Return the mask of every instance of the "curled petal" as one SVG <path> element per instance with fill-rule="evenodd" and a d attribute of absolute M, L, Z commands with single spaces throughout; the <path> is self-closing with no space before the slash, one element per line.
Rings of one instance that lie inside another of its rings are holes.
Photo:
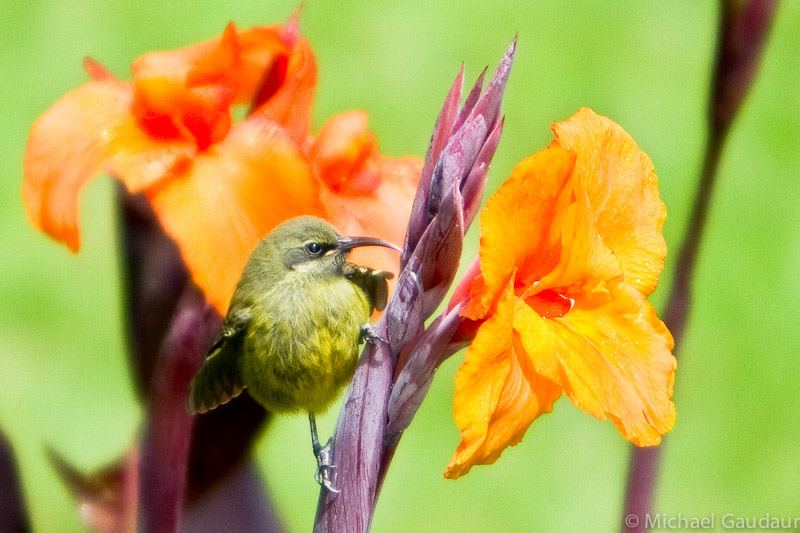
<path fill-rule="evenodd" d="M 464 227 L 468 229 L 479 209 L 483 197 L 486 184 L 486 176 L 492 159 L 499 143 L 504 123 L 504 118 L 500 118 L 489 133 L 469 173 L 462 183 L 461 192 L 464 199 Z"/>
<path fill-rule="evenodd" d="M 426 290 L 423 296 L 424 304 L 424 316 L 429 316 L 436 310 L 447 292 L 456 274 L 463 247 L 464 224 L 462 199 L 457 187 L 453 184 L 440 203 L 438 211 L 423 235 L 405 268 L 414 268 L 418 273 Z"/>
<path fill-rule="evenodd" d="M 515 270 L 526 277 L 535 280 L 549 272 L 557 263 L 560 252 L 560 242 L 553 234 L 553 224 L 557 211 L 557 200 L 562 194 L 574 165 L 574 156 L 560 147 L 552 146 L 522 161 L 514 170 L 511 176 L 489 200 L 481 215 L 480 261 L 482 274 L 471 292 L 472 297 L 463 314 L 469 318 L 478 319 L 483 318 L 504 289 Z"/>
<path fill-rule="evenodd" d="M 424 288 L 420 279 L 413 271 L 405 269 L 399 275 L 393 295 L 393 299 L 399 301 L 397 305 L 387 306 L 385 315 L 388 333 L 389 345 L 395 355 L 421 334 L 424 327 L 425 318 L 422 299 Z"/>
<path fill-rule="evenodd" d="M 235 93 L 234 103 L 247 103 L 251 101 L 263 78 L 265 67 L 278 58 L 289 53 L 290 46 L 285 41 L 282 35 L 283 28 L 279 25 L 259 26 L 237 32 L 236 36 L 238 55 L 235 60 L 235 64 L 231 71 L 225 71 L 226 81 L 225 85 L 233 88 Z M 195 76 L 200 73 L 196 71 Z"/>
<path fill-rule="evenodd" d="M 476 100 L 475 96 L 479 93 L 477 86 L 482 83 L 484 76 L 483 72 L 478 79 L 475 87 L 466 100 L 464 108 L 456 123 L 457 128 L 463 119 L 467 123 L 473 116 L 483 116 L 487 124 L 489 124 L 491 129 L 499 118 L 501 106 L 505 89 L 514 60 L 517 42 L 517 37 L 515 36 L 505 53 L 486 88 Z"/>
<path fill-rule="evenodd" d="M 136 59 L 131 68 L 135 80 L 154 79 L 163 79 L 171 81 L 190 89 L 200 87 L 219 86 L 228 88 L 232 93 L 234 103 L 246 103 L 252 98 L 264 74 L 264 66 L 270 64 L 278 54 L 287 52 L 287 48 L 280 35 L 280 26 L 266 26 L 256 27 L 246 30 L 237 30 L 231 22 L 226 28 L 222 36 L 176 50 L 148 53 Z"/>
<path fill-rule="evenodd" d="M 255 100 L 261 104 L 253 111 L 252 116 L 267 118 L 282 125 L 296 143 L 303 143 L 310 134 L 311 120 L 311 109 L 317 77 L 317 71 L 315 59 L 309 43 L 306 38 L 299 38 L 290 53 L 278 57 L 277 61 L 285 63 L 285 70 L 281 63 L 276 63 L 274 68 L 262 82 L 261 93 Z"/>
<path fill-rule="evenodd" d="M 99 172 L 107 170 L 121 177 L 129 190 L 135 192 L 152 185 L 195 154 L 196 146 L 190 141 L 157 142 L 140 130 L 130 109 L 133 96 L 130 84 L 116 80 L 109 76 L 97 81 L 92 81 L 68 93 L 57 102 L 33 124 L 24 159 L 23 201 L 32 224 L 75 251 L 79 248 L 78 221 L 78 200 L 80 192 L 89 179 Z"/>
<path fill-rule="evenodd" d="M 225 137 L 231 125 L 230 108 L 232 104 L 250 101 L 264 76 L 264 68 L 289 52 L 281 37 L 279 27 L 258 27 L 239 32 L 231 22 L 221 37 L 173 51 L 151 53 L 140 57 L 133 63 L 135 98 L 133 110 L 143 128 L 152 136 L 160 139 L 193 138 L 201 151 Z"/>
<path fill-rule="evenodd" d="M 578 295 L 608 280 L 622 280 L 624 276 L 620 262 L 612 250 L 605 245 L 597 230 L 596 218 L 589 198 L 579 179 L 570 179 L 557 200 L 555 215 L 550 224 L 552 243 L 560 250 L 558 261 L 546 275 L 540 278 L 535 274 L 530 278 L 530 269 L 523 269 L 517 282 L 526 288 L 526 294 L 530 295 L 553 289 L 566 295 Z M 536 188 L 539 184 L 534 181 L 529 185 Z"/>
<path fill-rule="evenodd" d="M 509 283 L 497 304 L 497 311 L 481 325 L 456 376 L 456 391 L 454 399 L 454 418 L 461 431 L 462 441 L 445 473 L 445 477 L 456 478 L 467 473 L 475 464 L 489 464 L 495 461 L 505 448 L 519 442 L 532 421 L 540 415 L 551 411 L 553 404 L 561 392 L 557 385 L 534 372 L 531 364 L 513 330 L 515 306 L 513 292 L 513 283 Z"/>
<path fill-rule="evenodd" d="M 435 215 L 438 211 L 443 200 L 451 187 L 461 187 L 471 171 L 478 155 L 486 141 L 490 126 L 482 115 L 471 116 L 468 121 L 464 123 L 460 129 L 452 135 L 441 155 L 433 174 L 433 178 L 430 187 L 430 198 L 428 208 L 431 215 Z"/>
<path fill-rule="evenodd" d="M 162 186 L 148 189 L 148 195 L 167 233 L 178 242 L 183 256 L 194 280 L 218 310 L 224 314 L 232 292 L 250 253 L 262 237 L 283 220 L 303 214 L 322 216 L 318 187 L 306 158 L 278 125 L 270 121 L 251 117 L 233 128 L 225 139 L 197 156 L 182 172 L 163 182 Z"/>
<path fill-rule="evenodd" d="M 618 258 L 625 276 L 625 281 L 633 285 L 646 297 L 654 290 L 664 263 L 666 245 L 661 232 L 667 211 L 658 194 L 658 182 L 650 159 L 636 144 L 628 133 L 608 118 L 597 115 L 591 109 L 583 108 L 567 121 L 554 124 L 555 142 L 575 155 L 575 172 L 585 190 L 593 215 L 597 233 L 606 245 Z"/>
<path fill-rule="evenodd" d="M 675 418 L 675 408 L 671 400 L 676 362 L 670 351 L 673 345 L 671 336 L 661 321 L 656 318 L 654 310 L 635 288 L 625 283 L 610 282 L 607 288 L 587 295 L 575 301 L 573 308 L 561 317 L 543 318 L 530 306 L 530 302 L 517 297 L 515 306 L 514 327 L 535 371 L 559 385 L 576 406 L 601 419 L 611 418 L 625 438 L 640 446 L 659 444 L 662 434 L 671 429 Z"/>

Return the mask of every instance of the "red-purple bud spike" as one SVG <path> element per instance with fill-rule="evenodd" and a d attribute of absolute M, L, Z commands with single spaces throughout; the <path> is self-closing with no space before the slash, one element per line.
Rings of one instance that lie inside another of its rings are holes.
<path fill-rule="evenodd" d="M 338 494 L 322 489 L 314 531 L 367 531 L 382 480 L 403 430 L 408 426 L 427 391 L 437 366 L 457 348 L 450 340 L 461 322 L 457 307 L 438 319 L 425 331 L 424 322 L 439 305 L 454 279 L 462 251 L 463 237 L 480 204 L 489 163 L 497 147 L 502 129 L 500 106 L 515 51 L 516 37 L 482 95 L 481 90 L 485 72 L 480 75 L 461 110 L 458 106 L 463 82 L 463 66 L 449 91 L 433 131 L 409 223 L 397 287 L 374 331 L 374 340 L 367 345 L 351 382 L 332 442 L 332 483 Z M 395 383 L 398 363 L 403 366 Z"/>
<path fill-rule="evenodd" d="M 485 67 L 484 69 L 478 77 L 472 89 L 465 99 L 464 105 L 459 113 L 458 117 L 454 124 L 453 123 L 452 131 L 454 131 L 461 127 L 469 114 L 475 106 L 481 94 L 485 77 L 488 67 Z"/>
<path fill-rule="evenodd" d="M 428 202 L 430 187 L 434 171 L 440 155 L 448 140 L 459 111 L 459 102 L 462 92 L 464 73 L 463 63 L 458 74 L 450 89 L 437 119 L 426 156 L 411 213 L 405 243 L 405 251 L 401 259 L 401 270 L 405 265 L 411 252 L 416 246 L 431 218 L 429 215 Z"/>

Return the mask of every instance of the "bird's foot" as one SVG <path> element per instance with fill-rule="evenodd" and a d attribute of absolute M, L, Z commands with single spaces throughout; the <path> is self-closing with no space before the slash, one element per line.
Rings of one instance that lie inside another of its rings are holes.
<path fill-rule="evenodd" d="M 333 487 L 330 477 L 331 470 L 336 466 L 331 464 L 332 456 L 332 451 L 331 442 L 330 440 L 324 445 L 315 450 L 315 454 L 317 462 L 317 470 L 315 474 L 315 479 L 317 483 L 329 492 L 330 492 L 335 494 L 341 492 Z"/>
<path fill-rule="evenodd" d="M 376 328 L 370 324 L 366 324 L 361 327 L 360 332 L 360 338 L 361 342 L 365 341 L 370 343 L 375 344 L 379 341 L 383 342 L 388 344 L 388 339 L 383 338 L 376 332 Z"/>

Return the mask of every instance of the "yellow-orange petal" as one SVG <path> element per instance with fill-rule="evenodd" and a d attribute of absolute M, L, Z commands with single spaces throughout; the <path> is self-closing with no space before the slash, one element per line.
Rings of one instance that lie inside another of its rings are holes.
<path fill-rule="evenodd" d="M 664 263 L 666 245 L 661 232 L 667 211 L 658 194 L 658 182 L 650 159 L 636 144 L 629 134 L 608 118 L 600 116 L 584 107 L 567 121 L 554 124 L 552 128 L 558 144 L 576 155 L 575 172 L 579 177 L 591 205 L 597 232 L 606 246 L 610 248 L 620 261 L 626 280 L 646 296 L 654 290 Z"/>
<path fill-rule="evenodd" d="M 130 84 L 108 77 L 88 83 L 68 93 L 33 123 L 24 158 L 24 178 L 22 196 L 31 223 L 57 240 L 64 242 L 73 252 L 79 248 L 78 205 L 79 195 L 85 184 L 97 173 L 106 170 L 119 175 L 130 191 L 139 191 L 161 179 L 184 160 L 193 156 L 196 150 L 195 144 L 179 140 L 167 143 L 156 142 L 139 129 L 130 109 L 133 96 Z"/>
<path fill-rule="evenodd" d="M 599 236 L 596 224 L 596 217 L 591 203 L 581 182 L 573 172 L 556 203 L 554 216 L 550 223 L 551 234 L 558 245 L 559 257 L 557 262 L 547 274 L 540 278 L 535 272 L 531 278 L 521 274 L 518 283 L 529 296 L 552 288 L 564 296 L 579 295 L 609 280 L 622 280 L 624 276 L 621 263 L 612 250 L 608 248 Z M 530 186 L 537 187 L 538 183 L 534 182 Z"/>
<path fill-rule="evenodd" d="M 299 144 L 305 142 L 310 133 L 311 121 L 311 109 L 317 77 L 316 62 L 308 40 L 299 37 L 288 58 L 285 73 L 279 85 L 271 91 L 269 98 L 251 114 L 272 120 L 282 125 L 294 141 Z"/>
<path fill-rule="evenodd" d="M 625 438 L 640 446 L 659 444 L 662 435 L 674 425 L 675 409 L 671 400 L 676 362 L 672 354 L 672 337 L 662 322 L 656 318 L 654 310 L 637 289 L 628 284 L 611 281 L 603 288 L 576 300 L 572 309 L 560 317 L 546 319 L 541 317 L 521 297 L 515 300 L 514 330 L 519 334 L 522 345 L 536 372 L 557 383 L 576 406 L 601 419 L 610 417 Z"/>
<path fill-rule="evenodd" d="M 445 477 L 456 478 L 467 473 L 473 465 L 493 463 L 505 448 L 519 442 L 532 421 L 540 415 L 551 411 L 553 403 L 560 395 L 560 387 L 535 373 L 517 338 L 513 333 L 514 311 L 513 279 L 508 285 L 497 303 L 496 311 L 482 323 L 456 376 L 456 390 L 454 400 L 454 418 L 461 431 L 462 440 L 445 472 Z"/>
<path fill-rule="evenodd" d="M 422 162 L 419 158 L 409 157 L 397 159 L 379 156 L 374 159 L 375 170 L 380 177 L 380 184 L 371 191 L 358 194 L 337 193 L 323 185 L 320 192 L 325 211 L 325 216 L 343 235 L 365 235 L 377 237 L 402 246 L 418 181 L 421 173 Z M 352 262 L 395 273 L 399 273 L 399 253 L 390 249 L 374 247 L 364 247 L 355 249 L 350 257 Z"/>
<path fill-rule="evenodd" d="M 232 128 L 226 138 L 195 157 L 191 164 L 158 187 L 148 189 L 148 195 L 166 231 L 178 244 L 194 280 L 217 310 L 224 314 L 237 281 L 249 255 L 260 239 L 283 220 L 303 214 L 322 216 L 318 187 L 306 158 L 280 127 L 272 121 L 251 117 Z"/>
<path fill-rule="evenodd" d="M 509 178 L 488 201 L 481 215 L 480 263 L 482 276 L 471 292 L 471 299 L 463 314 L 471 319 L 481 319 L 486 315 L 508 282 L 513 272 L 517 271 L 520 278 L 535 281 L 552 269 L 558 261 L 560 250 L 560 238 L 553 224 L 559 204 L 558 199 L 563 196 L 574 165 L 574 155 L 554 144 L 522 161 L 514 170 Z"/>

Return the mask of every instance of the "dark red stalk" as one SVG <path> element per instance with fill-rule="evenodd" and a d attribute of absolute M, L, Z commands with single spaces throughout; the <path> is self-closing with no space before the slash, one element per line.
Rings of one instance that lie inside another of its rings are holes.
<path fill-rule="evenodd" d="M 31 527 L 22 495 L 15 459 L 11 447 L 4 434 L 0 430 L 0 496 L 0 532 L 16 532 L 23 533 L 31 531 Z"/>
<path fill-rule="evenodd" d="M 148 416 L 158 416 L 158 421 L 146 420 L 150 427 L 157 425 L 161 434 L 173 434 L 172 447 L 161 443 L 137 461 L 142 471 L 168 465 L 160 475 L 189 476 L 186 485 L 175 477 L 168 486 L 172 493 L 137 503 L 118 482 L 118 522 L 123 522 L 128 509 L 138 507 L 141 515 L 159 516 L 169 523 L 176 523 L 168 514 L 146 508 L 150 503 L 161 507 L 165 501 L 184 502 L 194 516 L 203 512 L 204 496 L 216 488 L 240 495 L 235 511 L 250 517 L 273 516 L 267 497 L 261 489 L 253 498 L 241 493 L 243 486 L 233 474 L 242 466 L 258 433 L 270 415 L 245 394 L 217 410 L 198 417 L 190 424 L 185 417 L 185 376 L 175 374 L 184 371 L 174 365 L 187 365 L 164 352 L 171 349 L 165 342 L 177 334 L 178 314 L 185 311 L 186 290 L 195 291 L 176 244 L 163 231 L 147 199 L 142 195 L 131 195 L 120 185 L 118 195 L 121 214 L 123 263 L 131 361 L 139 393 L 147 404 Z M 195 369 L 205 356 L 205 345 L 219 330 L 221 319 L 198 294 L 193 303 L 205 318 L 194 331 L 183 332 L 185 342 L 195 342 L 198 350 L 194 360 Z M 76 490 L 76 495 L 84 502 L 103 502 L 103 491 Z M 173 380 L 174 390 L 160 390 L 156 380 Z M 95 476 L 84 476 L 90 487 Z M 244 509 L 244 501 L 259 503 Z M 87 484 L 70 483 L 73 487 Z M 124 463 L 117 469 L 123 473 Z M 187 442 L 191 443 L 184 457 Z M 136 476 L 144 483 L 146 477 Z"/>
<path fill-rule="evenodd" d="M 184 409 L 190 381 L 200 366 L 220 325 L 219 316 L 196 288 L 190 285 L 179 301 L 175 316 L 165 340 L 156 366 L 147 408 L 146 425 L 142 440 L 139 473 L 139 507 L 137 523 L 139 530 L 156 533 L 169 533 L 177 531 L 183 506 L 187 468 L 194 418 Z"/>
<path fill-rule="evenodd" d="M 691 285 L 703 236 L 718 168 L 728 131 L 753 81 L 777 6 L 777 0 L 729 0 L 723 2 L 708 117 L 709 129 L 702 171 L 684 240 L 677 259 L 674 280 L 667 304 L 664 319 L 675 340 L 674 354 L 678 356 L 689 315 L 691 300 Z M 632 448 L 621 530 L 627 532 L 644 532 L 647 514 L 652 511 L 663 445 L 651 448 Z"/>

